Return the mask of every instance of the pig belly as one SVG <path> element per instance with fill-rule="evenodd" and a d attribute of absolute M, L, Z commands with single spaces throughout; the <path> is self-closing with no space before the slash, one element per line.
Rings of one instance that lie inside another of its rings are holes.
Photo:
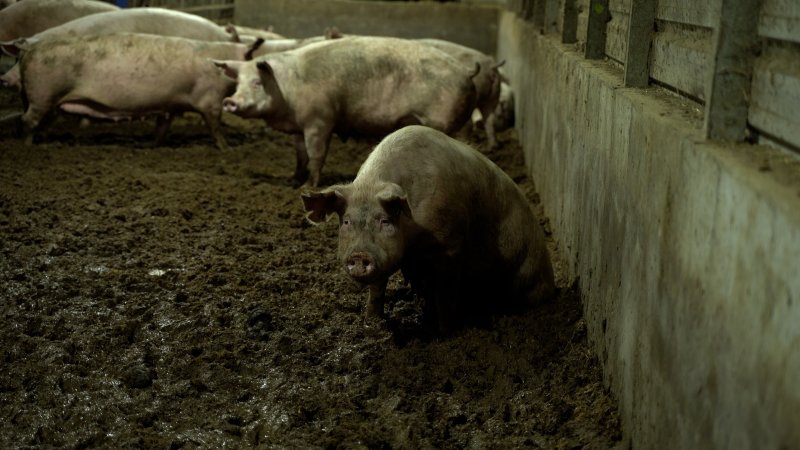
<path fill-rule="evenodd" d="M 71 101 L 60 104 L 60 107 L 64 112 L 92 117 L 92 118 L 117 121 L 127 120 L 131 120 L 149 115 L 163 114 L 167 111 L 161 110 L 135 111 L 128 111 L 116 109 L 102 104 L 87 100 L 85 101 Z"/>

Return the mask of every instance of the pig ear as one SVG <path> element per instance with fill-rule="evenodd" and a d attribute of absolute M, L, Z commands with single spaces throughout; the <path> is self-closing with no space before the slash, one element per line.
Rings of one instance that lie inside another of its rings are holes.
<path fill-rule="evenodd" d="M 233 42 L 240 43 L 241 41 L 240 37 L 238 33 L 238 32 L 233 24 L 229 23 L 224 29 L 226 33 L 230 35 L 231 37 L 231 41 Z"/>
<path fill-rule="evenodd" d="M 258 68 L 262 75 L 264 75 L 272 77 L 274 76 L 272 67 L 271 67 L 267 61 L 266 61 L 261 60 L 256 63 L 256 67 Z"/>
<path fill-rule="evenodd" d="M 390 183 L 376 195 L 377 199 L 388 214 L 393 217 L 402 214 L 404 214 L 411 218 L 411 213 L 406 194 L 402 187 L 394 183 Z"/>
<path fill-rule="evenodd" d="M 335 213 L 342 215 L 346 206 L 346 194 L 343 186 L 332 186 L 320 192 L 309 192 L 301 195 L 305 208 L 308 213 L 306 217 L 311 223 L 319 223 L 327 219 L 330 214 Z"/>
<path fill-rule="evenodd" d="M 243 62 L 237 61 L 228 61 L 212 60 L 213 63 L 224 71 L 225 75 L 233 79 L 237 79 L 239 70 Z"/>
<path fill-rule="evenodd" d="M 246 53 L 245 56 L 245 60 L 249 60 L 248 61 L 253 59 L 253 53 L 259 48 L 260 48 L 265 41 L 264 39 L 259 37 L 256 40 L 250 47 Z"/>

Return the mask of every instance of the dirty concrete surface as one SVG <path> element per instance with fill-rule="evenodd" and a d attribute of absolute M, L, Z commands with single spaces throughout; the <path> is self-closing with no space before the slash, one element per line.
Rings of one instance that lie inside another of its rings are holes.
<path fill-rule="evenodd" d="M 609 448 L 620 444 L 621 433 L 615 401 L 603 386 L 601 369 L 588 344 L 579 296 L 564 275 L 546 218 L 540 218 L 547 232 L 561 293 L 554 301 L 466 328 L 448 336 L 429 336 L 421 318 L 422 302 L 397 276 L 389 285 L 387 322 L 364 321 L 365 293 L 352 284 L 336 261 L 336 219 L 317 227 L 307 224 L 298 190 L 288 181 L 295 167 L 291 136 L 264 129 L 263 123 L 225 116 L 225 133 L 233 149 L 218 151 L 198 116 L 189 114 L 174 123 L 163 147 L 152 147 L 153 121 L 120 124 L 100 123 L 81 129 L 73 118 L 60 118 L 29 147 L 16 137 L 13 122 L 0 123 L 0 349 L 0 448 L 91 447 L 215 448 L 257 446 L 276 448 Z M 344 143 L 334 138 L 323 173 L 323 185 L 351 180 L 376 140 L 352 140 Z M 501 147 L 486 154 L 511 175 L 535 204 L 538 200 L 533 183 L 525 174 L 522 153 L 512 129 L 498 135 Z M 21 109 L 16 92 L 0 91 L 0 117 Z M 457 136 L 479 148 L 486 144 L 482 133 L 467 128 Z"/>

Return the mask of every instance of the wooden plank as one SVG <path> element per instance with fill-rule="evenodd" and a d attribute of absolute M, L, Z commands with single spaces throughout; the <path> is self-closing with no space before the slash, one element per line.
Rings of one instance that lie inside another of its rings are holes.
<path fill-rule="evenodd" d="M 657 2 L 656 18 L 661 20 L 710 28 L 714 28 L 717 24 L 721 6 L 721 0 L 661 0 Z"/>
<path fill-rule="evenodd" d="M 620 63 L 625 64 L 627 47 L 627 39 L 629 23 L 630 18 L 628 12 L 617 11 L 611 10 L 611 19 L 607 25 L 607 31 L 605 51 L 606 55 Z"/>
<path fill-rule="evenodd" d="M 608 7 L 608 0 L 590 0 L 589 9 L 585 55 L 586 59 L 600 59 L 605 57 L 605 51 L 607 31 L 607 24 L 611 18 Z"/>
<path fill-rule="evenodd" d="M 695 99 L 701 101 L 705 99 L 705 87 L 709 72 L 709 66 L 712 59 L 712 31 L 704 28 L 682 26 L 660 22 L 659 27 L 662 31 L 655 33 L 653 38 L 650 77 Z"/>
<path fill-rule="evenodd" d="M 566 44 L 575 43 L 578 39 L 577 35 L 578 23 L 578 9 L 576 4 L 576 0 L 564 0 L 562 15 L 561 36 L 561 42 Z"/>
<path fill-rule="evenodd" d="M 630 87 L 646 87 L 649 83 L 650 70 L 649 66 L 651 45 L 653 40 L 657 0 L 633 0 L 630 11 L 630 22 L 627 39 L 624 80 L 624 85 Z"/>
<path fill-rule="evenodd" d="M 584 47 L 587 39 L 589 8 L 589 0 L 576 0 L 576 5 L 578 13 L 577 17 L 576 36 L 577 42 L 581 43 Z"/>
<path fill-rule="evenodd" d="M 532 4 L 531 7 L 531 20 L 534 26 L 538 29 L 542 31 L 544 30 L 545 22 L 545 16 L 546 0 L 530 0 Z"/>
<path fill-rule="evenodd" d="M 524 20 L 531 21 L 533 20 L 534 13 L 535 7 L 535 3 L 539 0 L 522 0 L 522 11 L 521 16 Z"/>
<path fill-rule="evenodd" d="M 545 7 L 544 22 L 544 26 L 543 31 L 546 33 L 558 32 L 558 20 L 560 12 L 560 0 L 546 0 Z"/>
<path fill-rule="evenodd" d="M 751 86 L 755 44 L 757 39 L 758 17 L 754 12 L 760 10 L 762 0 L 722 0 L 720 23 L 714 30 L 714 64 L 705 111 L 705 133 L 707 138 L 740 141 L 745 140 L 747 129 L 748 104 Z"/>
<path fill-rule="evenodd" d="M 790 41 L 796 43 L 800 43 L 800 3 L 796 0 L 764 0 L 761 12 L 758 31 L 759 35 L 775 39 Z"/>
<path fill-rule="evenodd" d="M 758 130 L 791 145 L 796 149 L 800 149 L 800 49 L 789 47 L 781 47 L 771 46 L 755 61 L 754 74 L 751 91 L 752 100 L 749 109 L 748 118 L 751 125 Z"/>

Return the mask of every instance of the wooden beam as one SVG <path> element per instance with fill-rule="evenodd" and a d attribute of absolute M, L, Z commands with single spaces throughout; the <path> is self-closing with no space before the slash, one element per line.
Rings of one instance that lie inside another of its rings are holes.
<path fill-rule="evenodd" d="M 543 31 L 545 26 L 545 14 L 546 0 L 531 0 L 532 6 L 531 5 L 532 11 L 531 10 L 532 18 L 532 23 L 538 30 Z"/>
<path fill-rule="evenodd" d="M 585 53 L 586 59 L 601 59 L 605 57 L 606 31 L 606 23 L 611 20 L 608 5 L 608 0 L 591 0 L 590 2 L 587 29 L 587 39 Z"/>
<path fill-rule="evenodd" d="M 721 13 L 718 26 L 714 30 L 714 61 L 709 79 L 706 97 L 704 129 L 707 139 L 741 141 L 745 140 L 753 66 L 758 39 L 757 27 L 762 0 L 722 0 Z"/>
<path fill-rule="evenodd" d="M 560 6 L 560 0 L 546 0 L 545 5 L 544 21 L 544 25 L 543 32 L 547 33 L 558 32 L 558 18 Z"/>
<path fill-rule="evenodd" d="M 650 52 L 654 33 L 655 19 L 657 0 L 632 0 L 628 33 L 624 75 L 624 85 L 628 87 L 647 87 L 649 80 L 649 68 Z"/>
<path fill-rule="evenodd" d="M 576 0 L 564 0 L 563 17 L 561 35 L 561 42 L 566 44 L 575 43 L 577 40 L 577 33 L 578 11 L 575 4 Z"/>

